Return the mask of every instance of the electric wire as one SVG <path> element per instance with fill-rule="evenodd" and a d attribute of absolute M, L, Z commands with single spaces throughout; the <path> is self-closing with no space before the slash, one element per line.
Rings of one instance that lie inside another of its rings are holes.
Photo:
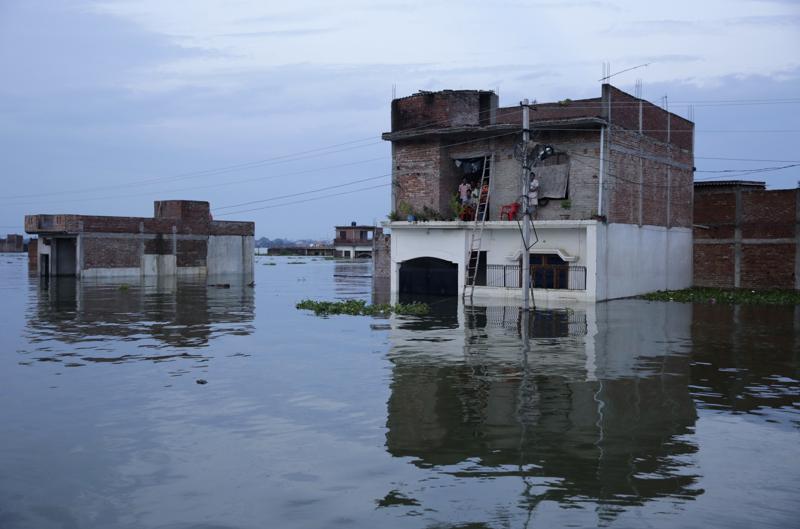
<path fill-rule="evenodd" d="M 332 194 L 284 203 L 265 206 L 239 211 L 224 213 L 220 214 L 220 216 L 224 216 L 275 208 L 290 205 L 299 204 L 312 201 L 326 199 L 332 197 L 340 196 L 389 186 L 393 184 L 389 183 L 381 184 L 369 187 L 337 193 L 332 193 Z"/>

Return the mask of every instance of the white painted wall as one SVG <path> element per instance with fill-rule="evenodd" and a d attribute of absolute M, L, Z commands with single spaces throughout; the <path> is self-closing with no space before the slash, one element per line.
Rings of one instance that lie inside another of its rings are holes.
<path fill-rule="evenodd" d="M 468 223 L 436 222 L 409 224 L 400 222 L 392 224 L 391 253 L 392 264 L 391 277 L 391 289 L 396 292 L 399 288 L 399 266 L 401 262 L 420 257 L 433 257 L 456 263 L 458 267 L 459 292 L 464 288 L 466 254 L 471 241 L 472 225 Z M 595 280 L 592 275 L 593 261 L 588 258 L 590 244 L 587 238 L 588 229 L 595 230 L 596 221 L 543 221 L 535 224 L 540 241 L 531 249 L 532 253 L 558 253 L 568 258 L 573 257 L 571 264 L 587 267 L 587 288 L 586 292 L 560 290 L 542 291 L 540 295 L 543 299 L 570 299 L 593 300 Z M 521 253 L 521 236 L 517 223 L 495 221 L 486 223 L 482 236 L 481 250 L 486 251 L 487 264 L 509 265 L 517 263 Z M 521 289 L 509 289 L 476 287 L 475 295 L 481 297 L 489 296 L 510 297 L 521 296 Z M 596 243 L 591 242 L 592 253 L 596 251 Z"/>
<path fill-rule="evenodd" d="M 458 285 L 459 291 L 463 290 L 465 273 L 466 239 L 467 230 L 443 226 L 436 223 L 425 224 L 392 226 L 391 249 L 391 276 L 390 280 L 391 290 L 395 292 L 399 290 L 399 267 L 402 262 L 421 257 L 432 257 L 458 264 Z"/>
<path fill-rule="evenodd" d="M 633 296 L 659 290 L 686 288 L 692 285 L 692 231 L 685 228 L 668 228 L 656 226 L 641 226 L 625 224 L 608 224 L 606 228 L 606 266 L 604 282 L 607 286 L 604 295 L 597 299 L 610 299 Z"/>
<path fill-rule="evenodd" d="M 586 291 L 549 290 L 536 290 L 535 294 L 540 300 L 575 299 L 589 301 L 633 296 L 659 290 L 689 288 L 692 283 L 692 233 L 690 229 L 622 224 L 604 224 L 593 221 L 540 221 L 535 224 L 540 241 L 531 249 L 532 253 L 559 253 L 563 256 L 577 257 L 571 264 L 587 267 Z M 433 257 L 459 264 L 459 290 L 463 289 L 466 253 L 470 242 L 471 226 L 452 222 L 407 224 L 392 222 L 392 266 L 391 287 L 393 292 L 399 288 L 399 263 L 419 257 Z M 488 222 L 484 230 L 481 249 L 487 251 L 487 264 L 513 264 L 521 254 L 519 229 L 516 223 L 500 222 Z M 522 293 L 519 289 L 477 287 L 475 295 L 483 298 L 494 296 L 514 299 Z"/>

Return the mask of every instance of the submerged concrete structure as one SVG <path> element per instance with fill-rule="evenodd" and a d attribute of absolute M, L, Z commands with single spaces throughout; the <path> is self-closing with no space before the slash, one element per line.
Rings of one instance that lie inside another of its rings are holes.
<path fill-rule="evenodd" d="M 692 285 L 693 122 L 604 83 L 599 97 L 530 105 L 530 143 L 523 145 L 522 106 L 500 107 L 495 93 L 476 90 L 449 90 L 419 93 L 392 101 L 392 130 L 382 136 L 392 144 L 392 221 L 385 225 L 391 229 L 391 288 L 393 292 L 456 295 L 466 291 L 469 264 L 479 250 L 474 296 L 522 297 L 521 260 L 528 258 L 536 299 L 564 299 L 594 301 L 631 296 L 657 290 L 686 288 Z M 545 145 L 555 152 L 532 169 L 540 183 L 532 246 L 523 253 L 520 234 L 523 154 Z M 465 182 L 480 191 L 480 202 L 488 201 L 487 220 L 480 226 L 460 203 L 459 184 Z M 480 228 L 479 246 L 472 235 Z"/>
<path fill-rule="evenodd" d="M 154 218 L 134 217 L 38 214 L 25 216 L 25 231 L 38 236 L 37 267 L 39 275 L 72 276 L 83 278 L 98 278 L 165 275 L 192 276 L 235 274 L 252 275 L 254 255 L 254 222 L 216 221 L 212 219 L 209 203 L 202 201 L 169 200 L 154 202 Z"/>
<path fill-rule="evenodd" d="M 0 253 L 21 253 L 25 251 L 25 246 L 23 236 L 18 234 L 8 234 L 5 239 L 0 239 Z"/>

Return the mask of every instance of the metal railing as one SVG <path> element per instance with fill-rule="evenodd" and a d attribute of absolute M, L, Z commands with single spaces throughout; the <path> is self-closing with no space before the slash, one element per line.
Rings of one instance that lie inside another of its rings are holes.
<path fill-rule="evenodd" d="M 580 290 L 586 290 L 586 267 L 569 265 L 530 265 L 530 271 L 533 288 Z M 522 273 L 520 265 L 487 265 L 487 286 L 513 288 L 520 288 L 522 284 Z"/>

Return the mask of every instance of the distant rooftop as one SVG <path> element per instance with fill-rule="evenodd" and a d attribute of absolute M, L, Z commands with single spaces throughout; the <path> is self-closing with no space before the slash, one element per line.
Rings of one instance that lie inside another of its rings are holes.
<path fill-rule="evenodd" d="M 764 181 L 734 180 L 722 180 L 718 181 L 694 181 L 694 188 L 701 187 L 699 188 L 710 187 L 745 187 L 761 189 L 765 189 L 766 185 Z"/>

